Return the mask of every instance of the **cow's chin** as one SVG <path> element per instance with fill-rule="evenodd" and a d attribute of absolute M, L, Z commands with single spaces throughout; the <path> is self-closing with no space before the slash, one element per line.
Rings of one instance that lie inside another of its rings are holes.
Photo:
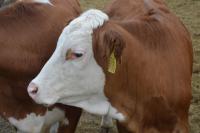
<path fill-rule="evenodd" d="M 31 98 L 38 104 L 40 104 L 46 107 L 50 107 L 57 103 L 58 103 L 58 99 L 56 98 L 52 99 L 54 98 L 48 98 L 46 99 L 38 97 L 33 98 L 33 97 Z"/>
<path fill-rule="evenodd" d="M 73 99 L 71 98 L 62 98 L 58 100 L 58 104 L 59 103 L 66 105 L 69 105 L 73 106 L 73 105 L 85 100 L 86 99 L 88 98 L 83 98 L 81 99 L 77 97 L 78 98 L 74 97 Z"/>

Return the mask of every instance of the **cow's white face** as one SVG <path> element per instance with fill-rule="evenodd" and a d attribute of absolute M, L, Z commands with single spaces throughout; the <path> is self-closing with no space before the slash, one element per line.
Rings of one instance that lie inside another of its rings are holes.
<path fill-rule="evenodd" d="M 39 104 L 46 104 L 51 105 L 57 103 L 61 103 L 74 106 L 80 107 L 91 113 L 103 115 L 107 114 L 108 115 L 119 120 L 123 120 L 124 116 L 120 113 L 113 107 L 110 104 L 105 96 L 103 91 L 105 83 L 105 76 L 101 67 L 97 63 L 94 57 L 93 49 L 92 44 L 92 34 L 94 29 L 98 27 L 103 25 L 104 22 L 108 20 L 108 16 L 104 13 L 98 10 L 89 10 L 71 22 L 63 31 L 58 41 L 57 47 L 51 58 L 49 60 L 45 65 L 39 74 L 30 84 L 28 88 L 29 95 Z"/>
<path fill-rule="evenodd" d="M 61 102 L 64 100 L 69 104 L 85 99 L 89 98 L 93 94 L 99 93 L 103 90 L 105 77 L 100 66 L 96 62 L 94 58 L 92 49 L 91 40 L 91 36 L 86 35 L 83 33 L 78 32 L 74 32 L 74 33 L 63 35 L 61 37 L 57 47 L 53 55 L 52 56 L 43 68 L 39 75 L 35 78 L 32 82 L 36 84 L 39 88 L 37 94 L 34 99 L 39 103 L 49 104 L 53 104 L 57 102 Z"/>
<path fill-rule="evenodd" d="M 57 102 L 65 102 L 65 104 L 71 104 L 76 103 L 89 98 L 94 94 L 102 93 L 104 86 L 105 77 L 103 72 L 101 68 L 97 63 L 94 58 L 92 44 L 92 35 L 93 27 L 101 26 L 104 22 L 104 21 L 108 19 L 106 15 L 99 11 L 92 10 L 87 12 L 69 24 L 63 31 L 60 37 L 55 51 L 52 56 L 49 60 L 45 65 L 39 74 L 32 82 L 37 85 L 38 91 L 36 95 L 31 95 L 34 100 L 39 103 L 46 104 L 53 104 Z M 91 18 L 98 13 L 100 18 L 101 22 L 95 22 L 96 21 Z M 94 22 L 96 23 L 91 23 L 90 21 Z"/>

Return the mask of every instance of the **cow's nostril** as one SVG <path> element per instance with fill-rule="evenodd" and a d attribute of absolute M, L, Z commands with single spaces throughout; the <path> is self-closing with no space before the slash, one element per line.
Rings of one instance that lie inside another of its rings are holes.
<path fill-rule="evenodd" d="M 38 87 L 33 83 L 30 83 L 28 88 L 28 92 L 32 95 L 36 95 L 38 91 Z"/>
<path fill-rule="evenodd" d="M 38 92 L 38 88 L 36 87 L 35 89 L 34 87 L 31 91 L 32 94 L 36 94 Z"/>

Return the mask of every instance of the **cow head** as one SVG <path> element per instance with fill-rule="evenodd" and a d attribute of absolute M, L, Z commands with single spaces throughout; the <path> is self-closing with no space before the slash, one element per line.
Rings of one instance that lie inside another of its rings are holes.
<path fill-rule="evenodd" d="M 90 105 L 94 105 L 99 107 L 107 110 L 102 110 L 100 114 L 105 114 L 109 109 L 110 104 L 104 94 L 105 76 L 104 70 L 100 64 L 96 61 L 92 44 L 93 42 L 92 40 L 93 30 L 101 26 L 108 20 L 108 16 L 104 13 L 98 10 L 89 10 L 71 22 L 63 31 L 58 41 L 56 49 L 52 56 L 49 60 L 45 65 L 39 74 L 30 84 L 28 88 L 29 95 L 39 104 L 46 104 L 51 105 L 57 103 L 61 103 L 80 107 L 88 109 Z M 113 42 L 118 45 L 114 46 L 112 45 L 108 45 L 110 50 L 109 50 L 108 54 L 113 53 L 110 51 L 114 51 L 114 56 L 118 57 L 120 53 L 118 50 L 119 44 L 117 37 L 112 31 L 108 31 L 104 35 L 104 43 L 110 43 L 110 41 L 115 41 Z M 112 112 L 118 112 L 112 108 Z M 95 110 L 93 107 L 91 110 Z M 94 111 L 90 112 L 98 113 Z M 84 102 L 87 101 L 87 103 Z"/>

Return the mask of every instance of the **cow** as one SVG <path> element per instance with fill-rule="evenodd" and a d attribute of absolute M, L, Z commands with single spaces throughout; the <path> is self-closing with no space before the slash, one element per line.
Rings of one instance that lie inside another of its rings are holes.
<path fill-rule="evenodd" d="M 57 43 L 57 46 L 53 54 L 36 77 L 30 83 L 27 90 L 30 96 L 36 103 L 41 104 L 53 105 L 56 103 L 60 103 L 81 108 L 90 113 L 101 115 L 107 115 L 117 120 L 119 133 L 189 133 L 188 114 L 191 98 L 191 81 L 193 54 L 191 40 L 189 33 L 183 24 L 168 8 L 163 0 L 113 0 L 104 12 L 96 9 L 92 9 L 85 12 L 80 16 L 73 20 L 69 25 L 64 28 Z"/>
<path fill-rule="evenodd" d="M 26 90 L 28 84 L 31 80 L 40 70 L 55 49 L 58 38 L 64 27 L 73 19 L 79 15 L 81 11 L 79 3 L 77 0 L 54 0 L 50 1 L 46 0 L 20 0 L 4 7 L 0 8 L 0 112 L 1 116 L 7 120 L 21 132 L 32 133 L 56 132 L 56 131 L 68 133 L 74 133 L 78 121 L 82 110 L 74 107 L 59 105 L 48 109 L 45 107 L 36 105 L 29 96 Z M 63 124 L 58 129 L 58 123 Z M 69 123 L 71 123 L 67 126 L 64 126 Z"/>

